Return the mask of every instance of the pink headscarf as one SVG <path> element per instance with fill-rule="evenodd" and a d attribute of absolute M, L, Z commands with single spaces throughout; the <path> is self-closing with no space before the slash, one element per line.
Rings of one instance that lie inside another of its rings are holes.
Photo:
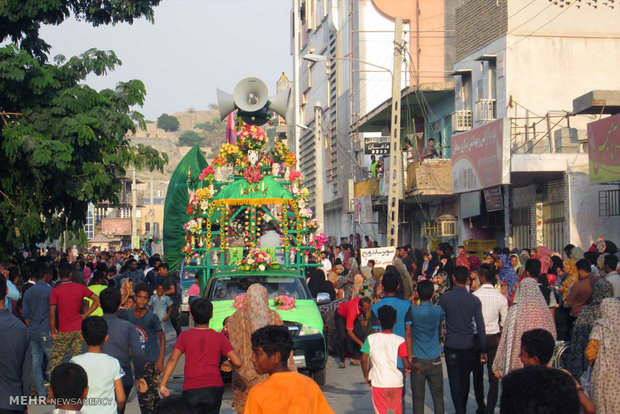
<path fill-rule="evenodd" d="M 549 268 L 549 264 L 547 261 L 548 257 L 552 254 L 551 250 L 544 246 L 539 246 L 537 250 L 538 255 L 538 259 L 541 263 L 541 273 L 547 273 Z"/>

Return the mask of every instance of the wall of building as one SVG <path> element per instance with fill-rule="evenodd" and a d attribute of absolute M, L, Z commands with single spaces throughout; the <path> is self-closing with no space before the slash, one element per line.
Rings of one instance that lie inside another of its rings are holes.
<path fill-rule="evenodd" d="M 443 50 L 445 38 L 444 33 L 444 0 L 409 1 L 397 0 L 373 0 L 372 3 L 379 12 L 393 20 L 397 16 L 401 16 L 404 22 L 409 23 L 410 27 L 407 38 L 408 46 L 408 56 L 415 71 L 419 70 L 419 80 L 417 74 L 410 78 L 410 84 L 414 85 L 419 81 L 420 84 L 443 81 L 445 76 L 444 67 L 445 63 Z"/>
<path fill-rule="evenodd" d="M 589 176 L 585 173 L 569 173 L 568 178 L 570 209 L 570 243 L 582 247 L 587 248 L 602 235 L 606 240 L 611 240 L 616 242 L 620 241 L 620 216 L 610 217 L 599 217 L 599 191 L 608 190 L 613 187 L 606 185 L 600 185 L 590 184 Z"/>
<path fill-rule="evenodd" d="M 485 0 L 470 0 L 456 10 L 456 60 L 460 60 L 475 52 L 497 38 L 502 37 L 507 31 L 508 24 L 507 1 Z"/>
<path fill-rule="evenodd" d="M 595 89 L 620 89 L 620 77 L 617 70 L 620 65 L 620 36 L 607 38 L 577 37 L 523 37 L 508 35 L 507 42 L 509 48 L 506 52 L 506 71 L 507 81 L 505 95 L 534 112 L 543 115 L 552 110 L 566 110 L 571 112 L 573 99 Z M 571 119 L 571 127 L 585 129 L 585 125 L 598 118 L 591 116 L 580 116 Z M 620 14 L 615 26 L 620 26 Z"/>

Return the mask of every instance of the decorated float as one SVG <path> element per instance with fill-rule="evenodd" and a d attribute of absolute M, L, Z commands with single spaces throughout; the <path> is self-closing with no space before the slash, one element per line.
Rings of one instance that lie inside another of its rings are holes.
<path fill-rule="evenodd" d="M 244 123 L 241 118 L 237 116 L 235 127 L 237 144 L 224 143 L 214 158 L 213 163 L 200 171 L 187 170 L 187 187 L 188 201 L 186 213 L 189 220 L 182 225 L 184 232 L 184 244 L 180 252 L 185 268 L 202 270 L 201 287 L 205 285 L 215 270 L 264 271 L 268 270 L 293 269 L 302 274 L 307 266 L 319 266 L 308 261 L 310 256 L 316 254 L 327 240 L 324 234 L 317 234 L 319 224 L 308 206 L 309 191 L 303 185 L 304 177 L 298 169 L 295 154 L 291 153 L 283 141 L 275 141 L 272 146 L 268 146 L 270 139 L 261 127 Z M 261 237 L 268 225 L 277 228 L 280 235 L 279 243 L 273 243 L 273 236 L 268 246 L 261 245 Z M 191 179 L 194 174 L 198 174 L 198 181 Z M 264 254 L 256 257 L 256 249 Z"/>

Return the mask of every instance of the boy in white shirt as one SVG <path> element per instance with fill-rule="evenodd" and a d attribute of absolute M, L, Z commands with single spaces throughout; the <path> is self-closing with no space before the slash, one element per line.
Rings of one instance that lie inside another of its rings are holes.
<path fill-rule="evenodd" d="M 405 339 L 393 333 L 392 329 L 397 319 L 397 311 L 392 307 L 386 304 L 377 311 L 379 321 L 382 331 L 368 336 L 361 349 L 362 355 L 362 369 L 366 384 L 372 388 L 372 397 L 375 414 L 384 414 L 389 410 L 393 410 L 394 414 L 402 414 L 402 405 L 401 398 L 403 386 L 403 375 L 397 366 L 397 361 L 400 357 L 406 370 L 421 371 L 420 367 L 411 361 Z M 368 366 L 369 358 L 372 364 L 370 371 Z"/>
<path fill-rule="evenodd" d="M 88 392 L 86 404 L 82 408 L 82 413 L 114 414 L 125 406 L 126 398 L 122 382 L 123 372 L 117 359 L 102 352 L 102 347 L 107 338 L 108 327 L 102 316 L 90 316 L 82 321 L 82 336 L 87 345 L 87 353 L 73 357 L 70 361 L 83 367 L 88 376 Z"/>

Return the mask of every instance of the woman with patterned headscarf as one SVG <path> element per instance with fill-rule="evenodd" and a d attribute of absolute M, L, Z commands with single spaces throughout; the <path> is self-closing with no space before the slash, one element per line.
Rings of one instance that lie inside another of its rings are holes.
<path fill-rule="evenodd" d="M 543 329 L 549 331 L 556 339 L 556 328 L 549 307 L 542 294 L 535 279 L 529 277 L 522 280 L 516 296 L 516 304 L 510 308 L 504 324 L 496 356 L 492 368 L 497 378 L 503 377 L 511 371 L 524 367 L 519 357 L 521 346 L 521 337 L 524 332 L 534 329 Z"/>
<path fill-rule="evenodd" d="M 583 310 L 579 315 L 574 325 L 570 341 L 570 346 L 566 354 L 564 365 L 567 370 L 578 380 L 587 369 L 587 361 L 584 354 L 588 341 L 596 320 L 601 318 L 600 306 L 603 300 L 607 298 L 613 297 L 613 289 L 611 284 L 605 279 L 600 279 L 594 284 L 591 301 Z"/>
<path fill-rule="evenodd" d="M 518 282 L 517 274 L 511 263 L 509 258 L 507 254 L 502 253 L 498 255 L 502 265 L 498 272 L 498 276 L 500 281 L 505 282 L 507 286 L 508 296 L 510 298 Z"/>
<path fill-rule="evenodd" d="M 595 322 L 586 351 L 586 357 L 593 366 L 593 371 L 591 381 L 591 396 L 596 408 L 597 414 L 613 414 L 620 413 L 620 393 L 618 393 L 618 385 L 620 381 L 620 345 L 620 302 L 615 298 L 607 298 L 602 301 L 600 308 L 602 317 Z"/>
<path fill-rule="evenodd" d="M 269 309 L 269 294 L 266 288 L 259 284 L 252 284 L 247 290 L 242 307 L 230 316 L 227 323 L 230 341 L 243 362 L 241 368 L 233 371 L 232 379 L 233 397 L 233 407 L 240 414 L 244 412 L 247 397 L 251 388 L 269 376 L 257 374 L 251 361 L 252 353 L 251 336 L 256 330 L 268 325 L 283 325 L 283 321 L 276 311 Z M 295 364 L 291 354 L 288 361 L 288 370 L 296 370 Z"/>
<path fill-rule="evenodd" d="M 559 289 L 563 296 L 563 300 L 566 300 L 568 292 L 572 285 L 578 281 L 578 274 L 576 266 L 576 262 L 584 258 L 584 253 L 582 249 L 578 247 L 572 246 L 568 251 L 565 249 L 567 255 L 567 259 L 563 261 L 564 267 L 564 272 L 566 276 Z"/>

